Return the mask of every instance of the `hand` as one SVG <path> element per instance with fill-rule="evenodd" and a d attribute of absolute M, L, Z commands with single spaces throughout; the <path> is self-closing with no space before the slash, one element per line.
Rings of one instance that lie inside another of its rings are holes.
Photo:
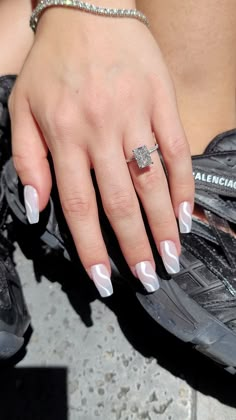
<path fill-rule="evenodd" d="M 96 199 L 89 169 L 94 168 L 105 211 L 119 241 L 124 256 L 134 275 L 140 279 L 149 292 L 158 289 L 158 281 L 155 271 L 155 264 L 138 203 L 137 194 L 145 210 L 154 239 L 167 271 L 172 274 L 179 271 L 178 256 L 181 252 L 176 216 L 185 232 L 190 229 L 194 192 L 190 152 L 179 117 L 172 83 L 158 45 L 147 28 L 139 22 L 131 19 L 114 19 L 86 14 L 78 11 L 53 8 L 44 13 L 39 24 L 34 44 L 17 81 L 9 102 L 12 125 L 13 158 L 16 169 L 25 188 L 25 199 L 28 218 L 32 223 L 37 222 L 38 214 L 47 204 L 51 187 L 51 178 L 47 155 L 49 149 L 52 156 L 62 207 L 82 263 L 102 295 L 107 296 L 112 293 L 109 260 L 99 224 Z M 158 153 L 152 153 L 153 165 L 146 169 L 139 169 L 136 162 L 126 163 L 126 159 L 132 157 L 132 149 L 144 144 L 150 149 L 155 143 L 154 132 L 168 173 L 168 183 Z"/>

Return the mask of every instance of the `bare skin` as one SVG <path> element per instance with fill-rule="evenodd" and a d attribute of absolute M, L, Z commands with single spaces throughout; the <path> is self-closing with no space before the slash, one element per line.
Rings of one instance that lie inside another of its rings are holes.
<path fill-rule="evenodd" d="M 29 26 L 29 17 L 32 7 L 31 0 L 0 0 L 0 52 L 1 50 L 0 59 L 0 75 L 9 74 L 18 74 L 20 71 L 33 42 L 33 33 Z"/>
<path fill-rule="evenodd" d="M 236 56 L 235 52 L 236 38 L 236 8 L 234 0 L 212 0 L 207 3 L 203 0 L 196 2 L 187 0 L 181 2 L 181 8 L 177 0 L 169 0 L 164 2 L 160 0 L 137 0 L 137 7 L 145 12 L 151 23 L 151 29 L 161 48 L 170 70 L 174 81 L 180 114 L 190 146 L 192 154 L 201 153 L 212 138 L 219 133 L 236 126 L 235 94 L 236 74 Z M 0 15 L 1 19 L 0 32 L 0 74 L 18 74 L 20 71 L 33 42 L 33 35 L 28 23 L 33 1 L 29 0 L 0 0 Z"/>
<path fill-rule="evenodd" d="M 143 10 L 149 17 L 154 35 L 158 41 L 173 78 L 181 117 L 190 146 L 192 154 L 202 153 L 207 145 L 215 135 L 232 128 L 236 127 L 235 93 L 236 75 L 236 55 L 235 51 L 236 39 L 236 4 L 234 0 L 201 0 L 197 2 L 190 0 L 179 1 L 173 0 L 164 1 L 160 0 L 137 0 L 137 6 Z"/>

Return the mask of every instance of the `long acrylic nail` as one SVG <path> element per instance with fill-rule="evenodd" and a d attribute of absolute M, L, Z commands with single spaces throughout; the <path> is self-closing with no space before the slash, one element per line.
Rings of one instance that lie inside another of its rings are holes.
<path fill-rule="evenodd" d="M 92 266 L 90 269 L 92 280 L 93 280 L 96 287 L 102 297 L 107 297 L 113 294 L 113 288 L 109 274 L 108 270 L 104 264 L 99 264 Z"/>
<path fill-rule="evenodd" d="M 135 265 L 135 270 L 138 277 L 141 282 L 147 291 L 148 292 L 154 292 L 159 289 L 160 285 L 159 284 L 158 278 L 155 271 L 154 270 L 152 264 L 148 261 L 144 261 Z"/>
<path fill-rule="evenodd" d="M 179 272 L 180 271 L 179 258 L 178 256 L 176 247 L 173 241 L 168 240 L 160 242 L 160 246 L 161 254 L 164 266 L 165 266 L 166 271 L 170 274 L 175 274 Z"/>
<path fill-rule="evenodd" d="M 179 213 L 178 217 L 179 223 L 179 228 L 181 233 L 186 234 L 191 232 L 192 222 L 192 213 L 191 206 L 189 202 L 185 201 L 186 202 L 182 202 L 179 207 Z"/>
<path fill-rule="evenodd" d="M 38 223 L 39 219 L 39 203 L 38 194 L 35 188 L 27 184 L 24 188 L 24 199 L 27 217 L 30 224 L 34 224 Z"/>

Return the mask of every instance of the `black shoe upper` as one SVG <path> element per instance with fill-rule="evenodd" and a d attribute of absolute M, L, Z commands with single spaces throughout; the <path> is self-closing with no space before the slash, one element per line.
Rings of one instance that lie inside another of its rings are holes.
<path fill-rule="evenodd" d="M 203 155 L 193 157 L 193 167 L 196 191 L 195 196 L 195 203 L 203 212 L 205 219 L 193 218 L 192 233 L 181 237 L 182 248 L 181 265 L 181 272 L 174 278 L 180 287 L 199 304 L 230 327 L 236 330 L 236 201 L 236 130 L 232 130 L 216 137 L 210 144 Z"/>
<path fill-rule="evenodd" d="M 29 323 L 29 317 L 23 295 L 19 278 L 16 272 L 13 260 L 13 255 L 14 247 L 8 237 L 7 225 L 6 223 L 8 215 L 8 205 L 5 196 L 2 181 L 0 184 L 0 332 L 4 331 L 21 337 L 24 333 Z M 3 165 L 7 159 L 9 159 L 11 153 L 10 140 L 10 131 L 9 116 L 7 108 L 7 100 L 15 79 L 13 76 L 0 78 L 0 172 L 1 174 Z"/>
<path fill-rule="evenodd" d="M 8 109 L 8 99 L 16 78 L 15 76 L 2 76 L 0 79 L 0 147 L 0 170 L 3 164 L 9 159 L 11 155 L 10 126 L 10 121 Z"/>

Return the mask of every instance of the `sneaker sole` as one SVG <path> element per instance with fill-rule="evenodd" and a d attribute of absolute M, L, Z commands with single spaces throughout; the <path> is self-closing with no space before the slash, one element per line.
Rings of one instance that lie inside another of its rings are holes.
<path fill-rule="evenodd" d="M 219 320 L 209 313 L 188 296 L 178 286 L 173 280 L 160 281 L 160 289 L 153 294 L 147 295 L 143 295 L 137 292 L 137 297 L 144 308 L 155 321 L 171 333 L 183 341 L 192 343 L 195 349 L 224 366 L 225 369 L 232 374 L 236 374 L 236 334 Z"/>
<path fill-rule="evenodd" d="M 16 354 L 23 346 L 25 341 L 24 336 L 22 337 L 17 336 L 11 333 L 3 331 L 1 331 L 0 334 L 0 360 L 6 360 L 10 358 Z M 30 324 L 29 322 L 26 327 L 25 332 L 26 332 Z"/>

